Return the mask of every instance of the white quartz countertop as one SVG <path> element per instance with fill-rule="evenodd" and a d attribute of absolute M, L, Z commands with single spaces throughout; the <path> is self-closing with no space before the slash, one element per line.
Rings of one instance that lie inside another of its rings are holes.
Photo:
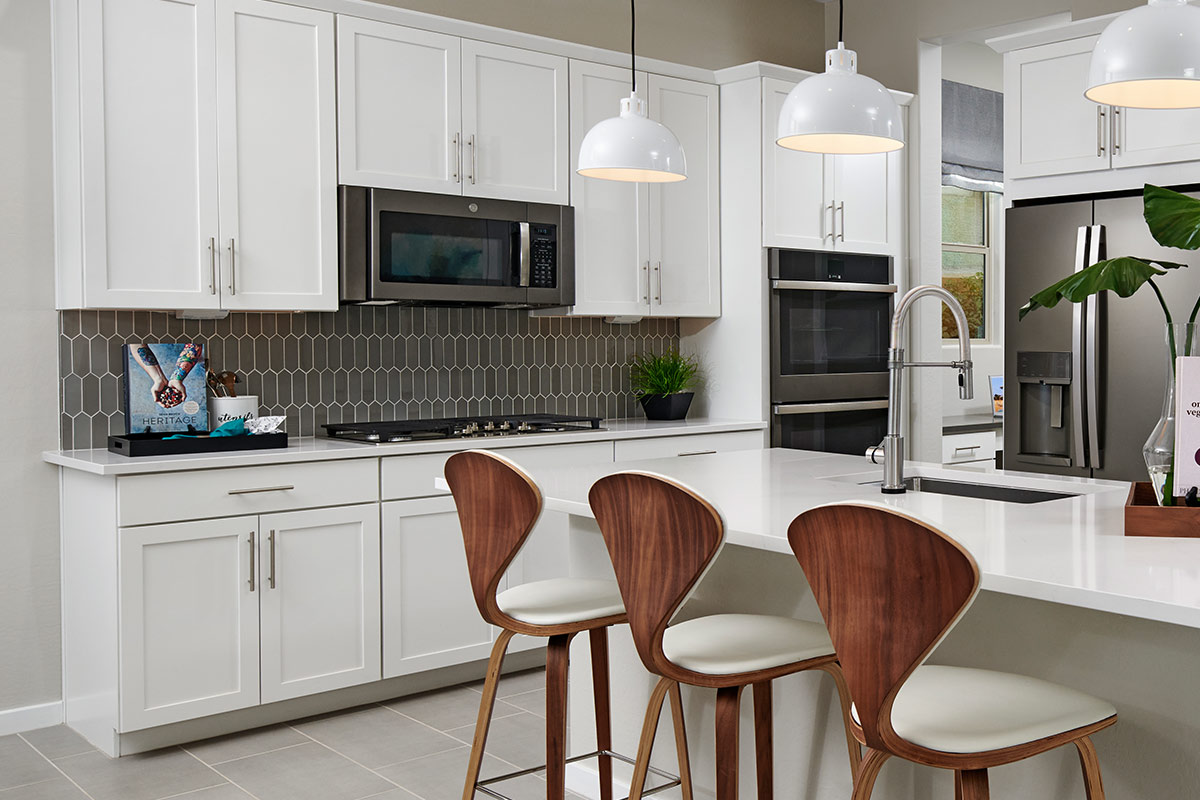
<path fill-rule="evenodd" d="M 689 485 L 713 502 L 726 518 L 728 543 L 791 555 L 785 532 L 793 517 L 825 502 L 870 502 L 903 510 L 950 534 L 970 550 L 982 569 L 982 586 L 986 590 L 1200 628 L 1200 540 L 1124 536 L 1123 508 L 1128 492 L 1128 483 L 1000 471 L 980 473 L 909 462 L 905 475 L 919 474 L 969 482 L 1020 486 L 1081 493 L 1075 497 L 1027 505 L 915 492 L 885 497 L 876 486 L 859 485 L 859 481 L 879 480 L 883 475 L 862 458 L 794 450 L 772 449 L 535 471 L 546 498 L 546 508 L 591 517 L 586 492 L 600 476 L 627 468 L 659 473 Z"/>
<path fill-rule="evenodd" d="M 287 448 L 235 452 L 164 456 L 128 457 L 100 449 L 49 451 L 43 452 L 43 459 L 51 464 L 101 475 L 121 475 L 359 458 L 372 458 L 463 450 L 474 447 L 501 448 L 744 431 L 765 429 L 766 422 L 697 418 L 675 421 L 652 421 L 640 418 L 602 421 L 600 430 L 594 430 L 474 439 L 457 439 L 377 445 L 318 437 L 298 437 L 291 440 Z"/>

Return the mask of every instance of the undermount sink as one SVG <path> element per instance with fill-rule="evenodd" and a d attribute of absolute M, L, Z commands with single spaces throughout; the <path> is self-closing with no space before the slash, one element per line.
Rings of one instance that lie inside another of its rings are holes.
<path fill-rule="evenodd" d="M 938 494 L 1021 504 L 1033 504 L 1074 497 L 1079 493 L 1062 492 L 1023 487 L 986 484 L 923 476 L 907 477 L 904 482 L 907 489 L 913 492 Z M 861 481 L 862 475 L 853 475 L 829 478 L 829 480 L 857 483 L 862 486 L 880 486 L 882 480 Z"/>

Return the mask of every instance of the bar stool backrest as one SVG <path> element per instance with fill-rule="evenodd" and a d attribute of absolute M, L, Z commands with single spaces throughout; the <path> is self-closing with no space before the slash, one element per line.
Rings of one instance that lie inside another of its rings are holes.
<path fill-rule="evenodd" d="M 789 526 L 788 539 L 814 593 L 850 689 L 868 747 L 895 752 L 888 742 L 902 742 L 892 729 L 890 715 L 895 696 L 907 677 L 920 665 L 968 607 L 979 589 L 979 569 L 967 550 L 941 532 L 895 510 L 866 505 L 840 504 L 817 507 L 798 516 Z"/>
<path fill-rule="evenodd" d="M 671 678 L 685 673 L 670 663 L 662 653 L 662 637 L 668 624 L 719 550 L 724 536 L 724 524 L 718 511 L 695 492 L 664 477 L 648 473 L 622 472 L 599 479 L 590 490 L 589 501 L 607 546 L 625 607 L 635 646 L 644 665 L 652 672 Z"/>
<path fill-rule="evenodd" d="M 456 453 L 445 463 L 445 477 L 453 495 L 461 526 L 469 575 L 476 604 L 485 622 L 502 627 L 511 627 L 511 620 L 499 610 L 496 601 L 497 589 L 505 571 L 528 537 L 542 510 L 543 498 L 535 482 L 517 465 L 505 458 L 489 451 L 474 450 Z"/>

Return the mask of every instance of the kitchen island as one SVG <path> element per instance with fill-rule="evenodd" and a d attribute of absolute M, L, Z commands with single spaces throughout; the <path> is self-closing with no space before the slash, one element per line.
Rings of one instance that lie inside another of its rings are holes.
<path fill-rule="evenodd" d="M 828 502 L 876 502 L 916 515 L 954 536 L 972 552 L 983 572 L 981 596 L 930 660 L 939 663 L 1007 670 L 1056 681 L 1113 701 L 1121 717 L 1117 726 L 1095 737 L 1110 798 L 1195 797 L 1200 786 L 1200 698 L 1196 667 L 1200 660 L 1200 540 L 1124 537 L 1122 509 L 1129 487 L 1123 483 L 1004 472 L 981 474 L 910 463 L 906 474 L 1062 493 L 1070 496 L 1030 505 L 922 492 L 884 497 L 873 484 L 882 475 L 860 458 L 789 450 L 725 452 L 692 458 L 533 471 L 546 496 L 546 509 L 571 514 L 571 572 L 582 577 L 612 575 L 603 544 L 587 504 L 587 489 L 599 477 L 625 467 L 659 472 L 693 487 L 721 509 L 727 525 L 727 544 L 679 619 L 723 611 L 785 614 L 814 620 L 821 618 L 786 540 L 787 525 L 798 513 Z M 780 798 L 848 798 L 850 779 L 832 686 L 818 675 L 802 674 L 779 680 L 776 689 L 776 790 Z M 1084 797 L 1074 750 L 1060 750 L 992 772 L 993 796 L 1036 800 Z M 634 752 L 645 700 L 653 682 L 638 661 L 626 628 L 613 631 L 614 735 L 618 751 Z M 699 794 L 712 796 L 712 692 L 684 687 L 693 771 Z M 876 798 L 953 797 L 949 773 L 892 761 L 883 769 Z M 572 684 L 572 751 L 591 750 L 589 684 L 577 674 Z M 753 797 L 754 776 L 748 707 L 743 708 L 742 792 Z M 659 736 L 654 763 L 668 770 L 675 763 L 669 736 Z M 572 771 L 572 788 L 587 793 L 591 776 L 583 766 Z M 572 669 L 587 671 L 586 642 L 579 638 Z"/>

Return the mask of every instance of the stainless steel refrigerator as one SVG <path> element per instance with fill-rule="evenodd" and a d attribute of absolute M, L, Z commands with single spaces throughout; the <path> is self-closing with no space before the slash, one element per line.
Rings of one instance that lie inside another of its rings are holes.
<path fill-rule="evenodd" d="M 1162 411 L 1167 365 L 1164 319 L 1152 289 L 1145 285 L 1129 298 L 1102 295 L 1083 305 L 1062 301 L 1054 309 L 1039 308 L 1018 322 L 1018 309 L 1035 293 L 1100 258 L 1128 255 L 1187 263 L 1189 267 L 1155 279 L 1177 322 L 1185 321 L 1200 291 L 1200 254 L 1159 247 L 1150 235 L 1142 215 L 1141 193 L 1134 196 L 1051 203 L 1013 208 L 1006 212 L 1005 251 L 1005 392 L 1004 465 L 1006 469 L 1121 480 L 1148 480 L 1141 450 Z"/>

